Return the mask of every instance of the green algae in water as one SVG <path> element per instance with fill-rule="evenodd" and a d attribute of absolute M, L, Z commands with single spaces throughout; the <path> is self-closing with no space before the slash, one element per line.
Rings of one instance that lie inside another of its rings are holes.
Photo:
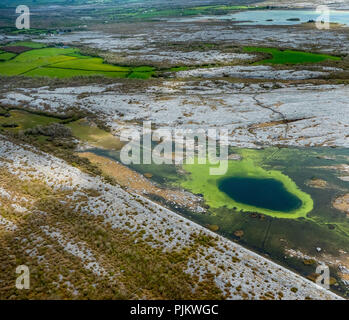
<path fill-rule="evenodd" d="M 261 208 L 265 208 L 273 211 L 290 212 L 298 208 L 302 205 L 302 201 L 297 197 L 287 191 L 281 182 L 273 179 L 260 179 L 236 177 L 228 177 L 230 178 L 225 178 L 218 182 L 218 186 L 219 190 L 225 193 L 237 202 L 242 203 Z"/>

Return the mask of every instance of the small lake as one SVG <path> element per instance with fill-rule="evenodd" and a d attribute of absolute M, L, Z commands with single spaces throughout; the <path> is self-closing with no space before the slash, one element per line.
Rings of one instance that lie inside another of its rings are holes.
<path fill-rule="evenodd" d="M 244 204 L 260 208 L 268 209 L 273 211 L 290 212 L 298 208 L 302 205 L 302 201 L 294 195 L 288 192 L 280 181 L 273 179 L 263 179 L 239 177 L 229 177 L 218 182 L 218 189 L 226 194 L 235 201 Z"/>
<path fill-rule="evenodd" d="M 307 22 L 310 20 L 315 20 L 321 15 L 314 10 L 247 10 L 226 15 L 204 16 L 199 16 L 180 19 L 181 22 L 192 22 L 206 20 L 228 20 L 237 21 L 236 24 L 243 25 L 293 25 Z M 329 19 L 331 23 L 337 23 L 349 25 L 349 11 L 340 11 L 331 11 Z M 299 19 L 297 21 L 293 19 Z"/>

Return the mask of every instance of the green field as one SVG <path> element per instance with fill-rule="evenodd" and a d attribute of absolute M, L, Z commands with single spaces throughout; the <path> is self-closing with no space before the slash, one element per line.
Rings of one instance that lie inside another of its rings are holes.
<path fill-rule="evenodd" d="M 102 76 L 120 78 L 124 78 L 128 77 L 128 73 L 122 73 L 120 72 L 116 73 L 99 71 L 77 70 L 71 69 L 49 68 L 41 67 L 42 68 L 37 68 L 29 71 L 24 74 L 26 76 L 36 77 L 37 76 L 45 77 L 60 78 L 69 78 L 83 76 L 93 76 L 97 75 Z"/>
<path fill-rule="evenodd" d="M 208 15 L 222 15 L 227 14 L 233 11 L 240 10 L 246 10 L 250 8 L 247 6 L 221 5 L 212 5 L 208 6 L 201 6 L 184 8 L 162 9 L 152 8 L 145 10 L 146 9 L 133 10 L 129 12 L 121 12 L 116 15 L 120 19 L 126 18 L 141 19 L 147 19 L 169 17 L 181 17 L 185 16 Z"/>
<path fill-rule="evenodd" d="M 95 125 L 91 125 L 90 123 L 83 119 L 73 121 L 73 119 L 62 119 L 52 116 L 37 114 L 21 110 L 13 110 L 7 111 L 1 108 L 0 109 L 0 129 L 12 132 L 17 132 L 24 131 L 28 129 L 32 129 L 39 126 L 45 127 L 53 123 L 63 123 L 66 127 L 70 128 L 74 137 L 93 146 L 103 148 L 110 150 L 119 150 L 124 144 L 117 138 L 110 133 L 99 128 Z M 45 140 L 43 136 L 37 136 L 38 141 Z"/>
<path fill-rule="evenodd" d="M 121 148 L 123 144 L 121 143 L 119 139 L 112 135 L 112 134 L 101 129 L 96 126 L 92 126 L 82 119 L 66 124 L 71 129 L 74 136 L 80 140 L 87 143 L 92 146 L 98 147 L 111 150 L 117 150 Z"/>
<path fill-rule="evenodd" d="M 252 47 L 244 47 L 244 52 L 258 52 L 271 54 L 272 58 L 256 62 L 256 64 L 295 64 L 314 63 L 318 63 L 327 60 L 341 60 L 341 58 L 334 56 L 323 54 L 318 54 L 306 52 L 289 50 L 282 50 L 274 48 Z"/>
<path fill-rule="evenodd" d="M 130 78 L 149 79 L 154 73 L 154 68 L 150 67 L 124 67 L 104 63 L 102 58 L 83 56 L 78 49 L 72 48 L 42 48 L 43 45 L 29 42 L 17 42 L 12 46 L 27 46 L 34 49 L 17 55 L 10 53 L 0 53 L 0 75 L 13 76 L 20 75 L 33 77 L 38 76 L 46 77 L 67 78 L 78 76 L 91 76 L 98 75 L 107 77 L 122 78 Z"/>
<path fill-rule="evenodd" d="M 37 28 L 23 29 L 17 29 L 16 27 L 10 26 L 2 26 L 4 27 L 0 27 L 0 31 L 4 33 L 17 34 L 36 35 L 53 34 L 57 34 L 57 30 L 55 29 L 41 29 Z M 24 41 L 22 42 L 26 42 L 28 41 Z M 0 6 L 1 8 L 1 4 Z"/>

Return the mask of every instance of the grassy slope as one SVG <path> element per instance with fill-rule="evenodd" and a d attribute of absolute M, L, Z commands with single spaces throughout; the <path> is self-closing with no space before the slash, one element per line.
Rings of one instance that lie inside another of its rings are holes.
<path fill-rule="evenodd" d="M 340 58 L 334 56 L 323 54 L 318 54 L 299 51 L 287 50 L 282 51 L 278 49 L 274 48 L 252 47 L 244 47 L 244 52 L 257 52 L 268 53 L 272 55 L 272 59 L 266 59 L 258 62 L 255 64 L 263 64 L 267 63 L 274 64 L 295 64 L 312 63 L 316 63 L 321 62 L 325 60 L 340 60 Z"/>
<path fill-rule="evenodd" d="M 19 41 L 21 42 L 17 42 L 13 44 L 10 45 L 21 46 L 27 47 L 35 49 L 45 48 L 46 46 L 45 44 L 36 42 L 26 41 Z"/>
<path fill-rule="evenodd" d="M 4 169 L 0 169 L 0 186 L 17 195 L 18 199 L 23 197 L 32 200 L 31 210 L 24 214 L 17 214 L 11 206 L 11 201 L 3 199 L 0 214 L 19 226 L 14 232 L 0 232 L 0 269 L 2 284 L 0 292 L 0 299 L 157 299 L 221 299 L 225 296 L 210 276 L 205 274 L 201 283 L 194 277 L 184 271 L 192 256 L 198 249 L 203 237 L 197 237 L 192 246 L 181 250 L 165 250 L 152 246 L 145 240 L 141 229 L 131 233 L 103 223 L 100 218 L 83 212 L 74 201 L 71 193 L 55 190 L 37 179 L 21 180 Z M 43 232 L 42 226 L 58 226 L 64 235 L 76 243 L 83 243 L 98 260 L 96 261 L 108 270 L 107 276 L 97 275 L 87 268 L 81 259 L 62 249 L 62 245 Z M 30 284 L 33 290 L 17 290 L 14 284 L 14 271 L 19 264 L 26 264 L 30 266 Z M 36 262 L 39 255 L 44 258 L 45 264 Z M 99 193 L 91 192 L 90 197 L 96 197 Z M 14 258 L 9 258 L 10 251 Z M 17 243 L 25 243 L 24 247 Z M 130 215 L 135 213 L 130 209 Z M 35 255 L 29 253 L 35 251 Z M 42 239 L 42 242 L 35 239 Z"/>
<path fill-rule="evenodd" d="M 0 60 L 5 61 L 9 60 L 15 57 L 16 55 L 16 54 L 8 52 L 4 52 L 6 53 L 0 53 Z"/>
<path fill-rule="evenodd" d="M 146 79 L 151 77 L 154 72 L 154 68 L 145 66 L 133 68 L 117 66 L 104 63 L 103 58 L 95 58 L 81 55 L 78 49 L 70 48 L 41 48 L 42 44 L 38 44 L 38 48 L 33 50 L 22 53 L 16 56 L 9 56 L 5 53 L 0 53 L 0 60 L 3 55 L 5 61 L 11 58 L 12 60 L 0 62 L 0 74 L 10 76 L 18 75 L 33 76 L 44 76 L 62 78 L 67 78 L 77 76 L 83 76 L 100 75 L 109 77 L 124 78 L 128 77 Z M 15 45 L 24 45 L 36 47 L 35 43 L 15 43 Z"/>
<path fill-rule="evenodd" d="M 19 126 L 15 128 L 7 128 L 7 130 L 15 131 L 24 130 L 40 125 L 44 126 L 55 122 L 59 122 L 60 120 L 56 118 L 38 115 L 29 113 L 24 111 L 14 110 L 9 112 L 11 116 L 7 118 L 7 117 L 0 116 L 0 127 L 4 124 L 11 124 L 15 123 Z"/>
<path fill-rule="evenodd" d="M 74 60 L 57 63 L 51 66 L 56 68 L 71 69 L 79 70 L 100 71 L 108 71 L 121 72 L 125 73 L 126 72 L 130 72 L 130 68 L 124 67 L 115 66 L 106 64 L 103 64 L 103 59 L 101 58 L 89 58 L 87 59 L 76 59 Z"/>
<path fill-rule="evenodd" d="M 203 165 L 197 164 L 192 165 L 186 164 L 183 166 L 185 170 L 191 174 L 189 179 L 183 182 L 182 186 L 197 194 L 203 194 L 207 204 L 214 208 L 226 207 L 231 209 L 235 207 L 239 210 L 254 212 L 258 212 L 280 218 L 293 218 L 306 217 L 307 213 L 313 209 L 313 201 L 310 196 L 299 189 L 292 179 L 278 171 L 274 170 L 268 171 L 255 165 L 252 160 L 248 159 L 240 161 L 228 161 L 228 172 L 223 176 L 210 175 L 209 170 L 212 165 L 208 164 Z M 293 194 L 302 200 L 302 205 L 300 208 L 288 213 L 274 211 L 262 208 L 258 208 L 253 206 L 240 203 L 235 201 L 224 193 L 219 190 L 217 184 L 219 179 L 232 176 L 239 177 L 243 177 L 258 178 L 262 179 L 269 178 L 275 179 L 282 182 L 287 191 Z"/>

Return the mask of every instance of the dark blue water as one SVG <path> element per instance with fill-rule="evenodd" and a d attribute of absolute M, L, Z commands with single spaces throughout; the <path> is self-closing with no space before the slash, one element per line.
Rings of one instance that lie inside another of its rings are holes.
<path fill-rule="evenodd" d="M 243 177 L 229 177 L 219 181 L 218 186 L 219 190 L 225 193 L 230 197 L 237 202 L 261 208 L 269 209 L 274 211 L 289 212 L 298 208 L 302 205 L 302 201 L 294 195 L 288 192 L 280 181 L 273 179 L 241 178 Z"/>

